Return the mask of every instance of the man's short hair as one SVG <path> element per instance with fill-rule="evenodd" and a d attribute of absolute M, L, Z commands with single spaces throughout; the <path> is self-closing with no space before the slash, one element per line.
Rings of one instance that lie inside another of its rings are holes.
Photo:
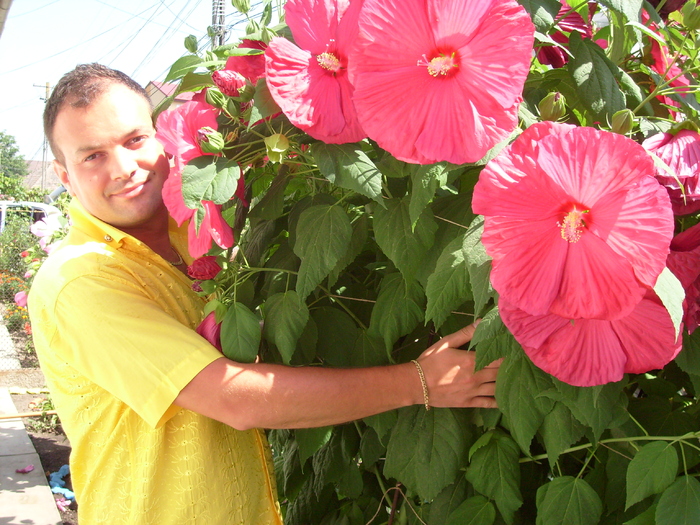
<path fill-rule="evenodd" d="M 151 108 L 151 102 L 144 88 L 124 73 L 96 63 L 78 65 L 74 70 L 67 73 L 62 77 L 54 88 L 46 104 L 43 116 L 44 131 L 54 156 L 61 164 L 65 164 L 65 159 L 55 143 L 53 132 L 58 114 L 63 107 L 67 105 L 74 108 L 84 108 L 90 105 L 112 84 L 121 84 L 143 97 Z"/>

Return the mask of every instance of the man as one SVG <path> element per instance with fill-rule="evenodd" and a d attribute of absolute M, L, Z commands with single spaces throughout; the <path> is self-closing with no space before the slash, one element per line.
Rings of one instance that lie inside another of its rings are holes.
<path fill-rule="evenodd" d="M 266 441 L 259 428 L 302 428 L 342 423 L 395 408 L 427 402 L 434 406 L 496 406 L 493 398 L 498 364 L 474 374 L 474 354 L 456 349 L 470 340 L 474 326 L 442 339 L 419 357 L 418 362 L 382 367 L 351 369 L 296 368 L 269 364 L 241 364 L 228 360 L 193 330 L 201 320 L 203 301 L 193 291 L 183 270 L 191 259 L 186 255 L 186 229 L 176 227 L 162 203 L 161 190 L 170 168 L 152 126 L 149 102 L 142 88 L 119 72 L 95 64 L 79 66 L 61 79 L 47 103 L 43 124 L 55 156 L 54 168 L 74 199 L 70 211 L 72 226 L 67 239 L 55 250 L 36 276 L 29 300 L 36 347 L 62 423 L 72 445 L 72 480 L 80 506 L 80 524 L 104 523 L 205 524 L 281 524 Z"/>

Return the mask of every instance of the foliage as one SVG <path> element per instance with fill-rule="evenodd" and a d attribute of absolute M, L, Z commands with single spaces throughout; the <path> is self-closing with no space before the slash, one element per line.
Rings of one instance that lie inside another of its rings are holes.
<path fill-rule="evenodd" d="M 618 382 L 589 387 L 573 387 L 536 368 L 499 317 L 497 295 L 490 284 L 491 260 L 480 241 L 484 220 L 471 211 L 472 192 L 483 167 L 506 144 L 500 144 L 478 162 L 458 166 L 442 162 L 428 166 L 400 162 L 370 138 L 353 144 L 332 145 L 318 142 L 289 122 L 270 95 L 264 79 L 248 83 L 235 95 L 223 95 L 210 76 L 231 57 L 256 56 L 253 49 L 231 45 L 185 56 L 172 66 L 167 80 L 180 80 L 178 92 L 206 90 L 206 101 L 220 109 L 218 133 L 225 138 L 222 155 L 240 166 L 240 172 L 205 155 L 190 163 L 182 193 L 202 225 L 203 200 L 214 202 L 236 234 L 237 247 L 210 251 L 224 271 L 200 284 L 203 294 L 214 296 L 208 308 L 222 324 L 222 340 L 239 360 L 342 367 L 379 365 L 413 360 L 439 336 L 482 316 L 472 344 L 479 368 L 504 356 L 497 386 L 498 410 L 405 408 L 332 428 L 270 431 L 280 497 L 287 524 L 440 523 L 509 524 L 694 523 L 698 512 L 700 332 L 683 333 L 683 351 L 662 369 L 627 375 Z M 610 130 L 620 111 L 630 110 L 634 117 L 627 135 L 639 143 L 657 132 L 698 125 L 696 33 L 677 12 L 666 22 L 645 2 L 652 23 L 643 24 L 640 1 L 569 2 L 583 21 L 590 21 L 594 8 L 605 23 L 590 27 L 592 39 L 566 29 L 563 42 L 553 37 L 562 32 L 556 0 L 522 0 L 536 27 L 535 54 L 546 47 L 560 49 L 567 58 L 560 68 L 533 57 L 519 113 L 522 130 L 540 120 L 538 103 L 556 91 L 567 101 L 560 118 L 570 124 Z M 650 48 L 660 40 L 680 73 L 671 79 L 653 68 Z M 249 23 L 250 38 L 268 41 L 277 32 L 288 35 L 286 27 L 268 28 L 270 3 L 262 20 Z M 698 223 L 696 215 L 675 218 L 677 233 Z M 245 179 L 245 199 L 231 199 L 241 176 Z M 672 291 L 668 305 L 684 299 Z M 681 87 L 673 83 L 681 77 L 688 81 Z"/>
<path fill-rule="evenodd" d="M 18 200 L 22 200 L 26 191 L 22 184 L 22 180 L 28 175 L 28 171 L 26 163 L 22 155 L 20 155 L 13 136 L 0 131 L 0 195 L 10 196 Z"/>
<path fill-rule="evenodd" d="M 0 235 L 0 271 L 8 272 L 21 277 L 25 272 L 25 265 L 22 258 L 21 253 L 26 250 L 36 242 L 36 238 L 30 231 L 31 222 L 23 217 L 8 213 L 8 216 L 5 228 Z"/>
<path fill-rule="evenodd" d="M 5 311 L 3 315 L 4 323 L 10 333 L 22 330 L 26 330 L 26 326 L 29 321 L 28 313 L 26 307 L 18 306 L 12 302 L 5 305 Z"/>
<path fill-rule="evenodd" d="M 30 410 L 43 413 L 41 415 L 27 419 L 27 426 L 32 432 L 41 433 L 50 433 L 59 434 L 63 432 L 59 418 L 56 414 L 46 414 L 46 412 L 55 410 L 51 396 L 34 399 L 29 405 Z"/>

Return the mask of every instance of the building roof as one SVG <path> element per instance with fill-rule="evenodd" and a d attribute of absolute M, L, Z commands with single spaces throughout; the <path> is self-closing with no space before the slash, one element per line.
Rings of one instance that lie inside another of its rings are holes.
<path fill-rule="evenodd" d="M 29 189 L 34 188 L 39 188 L 47 190 L 49 192 L 62 185 L 58 177 L 53 168 L 53 163 L 33 160 L 30 160 L 26 162 L 29 173 L 23 182 L 24 186 Z"/>

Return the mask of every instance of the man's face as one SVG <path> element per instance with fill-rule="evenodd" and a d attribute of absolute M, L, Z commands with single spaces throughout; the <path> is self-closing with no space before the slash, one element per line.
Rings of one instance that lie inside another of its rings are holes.
<path fill-rule="evenodd" d="M 169 165 L 161 145 L 156 141 L 148 103 L 138 94 L 120 84 L 111 84 L 90 106 L 83 108 L 64 107 L 59 111 L 54 128 L 55 143 L 65 159 L 65 166 L 54 160 L 54 166 L 64 186 L 91 214 L 109 224 L 122 229 L 142 226 L 156 217 L 166 214 L 161 195 L 162 186 L 169 172 Z"/>

